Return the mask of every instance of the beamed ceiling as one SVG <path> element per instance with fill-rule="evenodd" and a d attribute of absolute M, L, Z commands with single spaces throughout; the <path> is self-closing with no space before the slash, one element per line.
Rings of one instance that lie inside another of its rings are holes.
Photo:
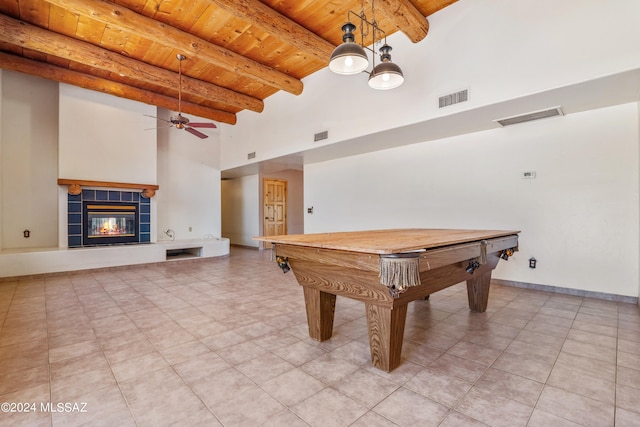
<path fill-rule="evenodd" d="M 182 112 L 229 124 L 236 124 L 236 114 L 242 110 L 263 111 L 265 98 L 282 90 L 298 96 L 304 89 L 301 79 L 327 66 L 331 51 L 342 42 L 341 28 L 351 10 L 358 12 L 363 8 L 360 0 L 84 0 L 0 0 L 0 67 L 118 96 L 177 111 L 179 53 L 187 57 L 182 63 Z M 375 0 L 375 17 L 379 25 L 388 35 L 400 30 L 414 43 L 428 37 L 428 16 L 457 0 Z M 370 19 L 371 5 L 367 0 L 363 6 Z"/>

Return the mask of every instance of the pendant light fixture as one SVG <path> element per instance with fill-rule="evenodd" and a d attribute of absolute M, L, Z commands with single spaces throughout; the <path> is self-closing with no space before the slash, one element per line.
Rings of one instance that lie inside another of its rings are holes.
<path fill-rule="evenodd" d="M 343 43 L 334 49 L 330 58 L 329 69 L 335 73 L 343 75 L 348 75 L 357 74 L 365 70 L 368 66 L 368 58 L 364 48 L 355 42 L 355 36 L 353 32 L 357 27 L 350 22 L 346 22 L 342 27 L 343 35 Z"/>
<path fill-rule="evenodd" d="M 386 33 L 380 29 L 375 19 L 375 0 L 371 0 L 371 11 L 372 21 L 368 21 L 364 9 L 364 0 L 361 0 L 361 13 L 359 14 L 349 10 L 347 23 L 342 26 L 343 36 L 343 43 L 334 49 L 330 57 L 329 67 L 331 71 L 343 75 L 350 75 L 365 72 L 369 73 L 369 86 L 374 89 L 383 90 L 396 88 L 404 82 L 404 76 L 399 66 L 391 61 L 390 51 L 393 49 L 386 43 Z M 365 41 L 371 34 L 371 47 L 384 38 L 384 45 L 379 49 L 380 55 L 380 62 L 377 66 L 375 59 L 376 54 L 373 48 L 366 46 Z M 351 22 L 352 14 L 360 24 L 359 30 L 360 42 L 355 41 L 356 35 L 355 31 L 359 28 Z M 371 51 L 373 67 L 371 72 L 365 71 L 369 65 L 366 49 Z"/>
<path fill-rule="evenodd" d="M 386 90 L 398 87 L 404 82 L 404 77 L 400 67 L 396 64 L 391 62 L 391 56 L 389 52 L 393 49 L 385 43 L 380 49 L 380 58 L 381 62 L 375 66 L 370 74 L 368 83 L 371 88 L 381 90 Z"/>

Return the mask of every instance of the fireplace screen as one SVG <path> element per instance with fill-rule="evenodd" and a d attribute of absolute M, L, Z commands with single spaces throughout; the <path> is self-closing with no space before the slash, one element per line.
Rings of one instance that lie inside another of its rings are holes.
<path fill-rule="evenodd" d="M 137 204 L 98 202 L 86 202 L 84 205 L 84 231 L 83 239 L 84 245 L 114 244 L 139 242 L 138 231 L 138 208 Z"/>

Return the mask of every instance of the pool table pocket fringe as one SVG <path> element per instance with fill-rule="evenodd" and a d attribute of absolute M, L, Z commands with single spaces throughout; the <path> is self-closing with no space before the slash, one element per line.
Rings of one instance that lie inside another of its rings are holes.
<path fill-rule="evenodd" d="M 409 287 L 421 285 L 420 279 L 419 254 L 408 256 L 398 256 L 398 254 L 392 255 L 380 255 L 380 262 L 379 276 L 381 284 L 389 288 L 390 295 L 394 298 L 398 298 L 400 294 L 404 292 Z"/>

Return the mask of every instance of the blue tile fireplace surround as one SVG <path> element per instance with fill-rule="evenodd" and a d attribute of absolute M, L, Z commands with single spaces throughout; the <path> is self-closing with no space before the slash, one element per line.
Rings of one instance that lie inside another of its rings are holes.
<path fill-rule="evenodd" d="M 81 193 L 76 195 L 68 194 L 68 247 L 73 248 L 89 246 L 120 244 L 150 243 L 150 199 L 143 196 L 140 192 L 132 191 L 122 191 L 102 190 L 82 189 Z M 91 235 L 87 212 L 87 208 L 96 208 L 113 212 L 124 211 L 131 217 L 131 226 L 136 228 L 133 230 L 128 230 L 125 238 L 114 236 L 110 233 L 105 232 L 103 236 Z M 110 237 L 119 237 L 114 239 Z"/>

